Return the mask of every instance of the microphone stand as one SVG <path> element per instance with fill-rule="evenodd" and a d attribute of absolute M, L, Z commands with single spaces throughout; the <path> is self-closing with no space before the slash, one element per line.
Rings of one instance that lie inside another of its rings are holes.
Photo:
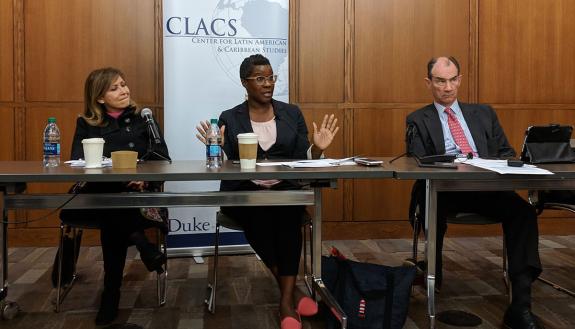
<path fill-rule="evenodd" d="M 161 142 L 160 138 L 153 138 L 152 136 L 153 134 L 151 130 L 152 129 L 150 125 L 148 125 L 148 145 L 146 154 L 144 154 L 141 158 L 142 161 L 150 160 L 151 157 L 155 157 L 160 159 L 161 160 L 168 161 L 171 165 L 172 161 L 172 160 L 164 155 L 157 152 L 156 151 L 156 145 L 161 144 Z"/>
<path fill-rule="evenodd" d="M 400 158 L 405 157 L 403 156 L 409 155 L 410 152 L 404 152 L 404 153 L 400 155 L 395 157 L 389 161 L 390 164 L 399 159 Z"/>
<path fill-rule="evenodd" d="M 407 156 L 412 156 L 412 145 L 416 128 L 412 125 L 408 125 L 406 129 L 405 142 L 406 140 L 406 152 L 400 155 L 395 157 L 389 161 L 390 164 L 402 157 Z"/>

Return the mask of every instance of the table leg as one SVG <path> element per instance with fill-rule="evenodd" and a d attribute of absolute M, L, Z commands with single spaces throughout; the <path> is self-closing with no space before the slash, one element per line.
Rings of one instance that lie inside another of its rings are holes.
<path fill-rule="evenodd" d="M 433 184 L 433 180 L 427 179 L 426 182 L 426 210 L 425 219 L 426 241 L 425 248 L 427 259 L 427 290 L 428 306 L 429 324 L 430 328 L 435 328 L 435 287 L 436 263 L 436 245 L 437 223 L 437 190 Z"/>
<path fill-rule="evenodd" d="M 2 220 L 0 224 L 0 257 L 2 258 L 0 264 L 1 268 L 0 269 L 0 318 L 8 320 L 14 318 L 20 311 L 18 304 L 7 299 L 8 295 L 8 284 L 7 280 L 8 274 L 8 257 L 7 236 L 8 220 L 7 211 L 4 206 L 4 197 L 7 192 L 5 188 L 0 188 L 0 212 Z"/>
<path fill-rule="evenodd" d="M 8 266 L 7 261 L 7 212 L 4 206 L 4 196 L 7 192 L 3 189 L 0 189 L 0 207 L 2 218 L 2 223 L 0 226 L 0 254 L 2 259 L 0 263 L 1 268 L 0 275 L 0 280 L 1 284 L 0 291 L 0 303 L 4 302 L 6 298 L 7 294 L 7 270 Z"/>
<path fill-rule="evenodd" d="M 317 187 L 314 190 L 314 196 L 315 210 L 312 222 L 313 227 L 312 246 L 312 251 L 313 257 L 312 268 L 313 286 L 314 290 L 321 298 L 321 299 L 327 306 L 335 317 L 340 321 L 342 329 L 347 329 L 347 317 L 344 312 L 324 284 L 321 277 L 321 244 L 322 240 L 321 225 L 321 211 L 322 199 L 321 188 Z"/>

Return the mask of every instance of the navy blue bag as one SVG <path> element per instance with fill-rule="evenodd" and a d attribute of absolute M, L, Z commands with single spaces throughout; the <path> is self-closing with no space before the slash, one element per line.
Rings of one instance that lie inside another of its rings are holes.
<path fill-rule="evenodd" d="M 348 329 L 402 329 L 407 316 L 412 284 L 416 274 L 416 267 L 410 266 L 392 267 L 368 263 L 363 263 L 347 260 L 335 249 L 330 257 L 322 256 L 322 278 L 325 284 L 344 311 L 348 318 Z M 327 322 L 327 328 L 340 328 L 340 324 L 331 313 Z"/>

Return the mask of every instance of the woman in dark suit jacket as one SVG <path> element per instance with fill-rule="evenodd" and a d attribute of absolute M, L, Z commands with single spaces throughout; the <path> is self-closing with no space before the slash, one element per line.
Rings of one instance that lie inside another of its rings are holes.
<path fill-rule="evenodd" d="M 308 132 L 304 118 L 298 107 L 272 99 L 276 77 L 267 58 L 258 54 L 246 58 L 240 66 L 240 79 L 247 93 L 247 101 L 221 114 L 219 119 L 223 140 L 223 149 L 228 160 L 239 160 L 239 154 L 237 134 L 251 132 L 258 134 L 258 159 L 294 159 L 319 158 L 323 152 L 331 143 L 339 128 L 333 114 L 325 117 L 319 130 L 314 122 L 313 145 L 308 142 Z M 283 206 L 281 207 L 222 207 L 221 212 L 239 221 L 250 244 L 273 274 L 280 288 L 281 298 L 279 306 L 282 329 L 301 329 L 300 315 L 309 316 L 317 314 L 317 304 L 295 286 L 301 252 L 301 219 L 305 210 L 305 206 Z M 225 191 L 236 190 L 292 189 L 302 188 L 296 182 L 272 180 L 252 180 L 250 181 L 222 181 L 220 189 Z M 204 143 L 209 121 L 199 124 L 197 137 Z"/>
<path fill-rule="evenodd" d="M 130 99 L 130 92 L 122 72 L 114 68 L 104 68 L 92 71 L 85 81 L 85 111 L 77 120 L 76 129 L 72 146 L 71 159 L 84 158 L 82 140 L 88 138 L 101 138 L 105 140 L 103 155 L 109 158 L 112 151 L 129 150 L 138 152 L 139 159 L 145 155 L 148 149 L 149 138 L 147 125 L 135 103 Z M 101 304 L 95 321 L 97 325 L 105 325 L 112 322 L 117 316 L 123 272 L 128 245 L 135 244 L 148 270 L 162 272 L 162 266 L 166 261 L 166 256 L 146 239 L 143 230 L 152 226 L 159 225 L 161 229 L 168 230 L 166 225 L 146 219 L 142 214 L 140 209 L 111 209 L 100 208 L 85 210 L 62 210 L 60 218 L 73 222 L 76 217 L 100 223 L 101 241 L 104 264 L 104 289 L 102 293 Z M 160 188 L 161 182 L 130 181 L 126 182 L 92 183 L 76 184 L 74 192 L 85 193 L 96 193 L 155 190 Z M 165 157 L 169 157 L 167 147 L 162 138 L 162 143 L 154 150 Z"/>

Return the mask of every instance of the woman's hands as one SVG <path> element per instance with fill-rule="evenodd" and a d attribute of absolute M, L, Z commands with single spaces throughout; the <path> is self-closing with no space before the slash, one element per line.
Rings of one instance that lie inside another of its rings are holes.
<path fill-rule="evenodd" d="M 323 119 L 322 123 L 319 129 L 314 121 L 313 124 L 313 143 L 312 154 L 313 158 L 318 158 L 325 149 L 327 149 L 332 142 L 339 129 L 337 125 L 337 119 L 334 114 L 328 115 L 326 114 Z"/>
<path fill-rule="evenodd" d="M 199 125 L 195 126 L 198 132 L 196 135 L 197 139 L 203 143 L 204 144 L 206 144 L 206 139 L 207 133 L 210 127 L 210 122 L 208 120 L 202 121 L 201 121 Z M 221 138 L 221 145 L 219 146 L 223 147 L 224 145 L 224 139 L 225 125 L 224 125 L 220 128 Z"/>

